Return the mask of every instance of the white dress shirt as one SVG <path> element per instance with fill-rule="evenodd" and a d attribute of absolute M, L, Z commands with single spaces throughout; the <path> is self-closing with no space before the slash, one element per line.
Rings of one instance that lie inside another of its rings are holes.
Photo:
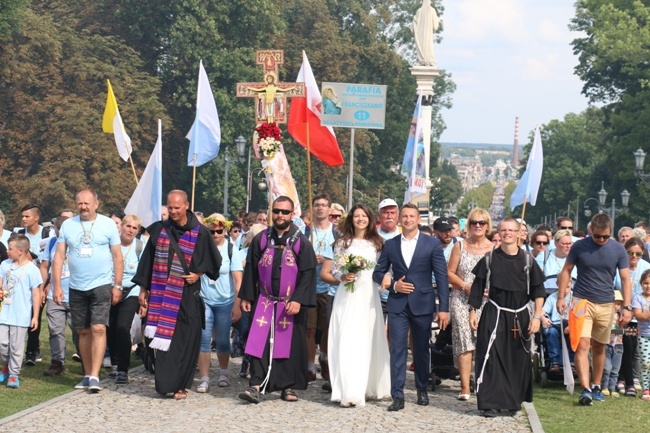
<path fill-rule="evenodd" d="M 411 262 L 413 257 L 417 242 L 420 234 L 419 229 L 413 238 L 409 240 L 410 239 L 405 238 L 403 234 L 401 236 L 401 249 L 402 255 L 407 267 L 410 267 Z"/>

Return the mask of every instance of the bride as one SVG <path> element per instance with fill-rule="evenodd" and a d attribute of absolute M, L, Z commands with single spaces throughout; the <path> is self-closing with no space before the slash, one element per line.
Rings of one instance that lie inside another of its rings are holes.
<path fill-rule="evenodd" d="M 337 402 L 343 407 L 364 406 L 366 398 L 379 399 L 390 395 L 389 351 L 384 329 L 382 310 L 377 286 L 372 281 L 372 266 L 356 274 L 349 273 L 343 274 L 338 263 L 338 258 L 351 254 L 362 256 L 372 265 L 376 264 L 384 242 L 377 232 L 373 215 L 368 207 L 362 204 L 356 204 L 350 211 L 340 227 L 340 236 L 334 244 L 334 260 L 325 260 L 320 277 L 325 281 L 339 284 L 333 303 L 329 332 L 329 345 L 328 354 L 332 392 L 331 400 Z M 348 282 L 354 282 L 354 291 L 348 291 L 344 285 Z"/>

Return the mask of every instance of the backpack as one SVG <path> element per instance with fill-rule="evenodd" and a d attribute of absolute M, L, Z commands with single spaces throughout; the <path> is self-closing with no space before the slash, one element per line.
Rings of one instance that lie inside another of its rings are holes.
<path fill-rule="evenodd" d="M 41 235 L 41 239 L 44 239 L 49 238 L 52 232 L 53 228 L 52 226 L 47 226 L 49 227 L 42 227 Z M 19 230 L 15 233 L 22 234 L 26 234 L 26 228 L 24 228 Z"/>
<path fill-rule="evenodd" d="M 524 270 L 526 274 L 527 286 L 527 293 L 530 294 L 530 269 L 532 268 L 534 259 L 531 253 L 526 249 L 524 249 L 525 259 L 526 264 Z M 487 270 L 485 290 L 489 292 L 490 286 L 491 269 L 492 255 L 495 248 L 493 247 L 489 252 L 485 254 L 485 258 Z"/>
<path fill-rule="evenodd" d="M 266 249 L 269 237 L 272 235 L 272 231 L 273 227 L 269 227 L 269 229 L 261 233 L 263 233 L 260 239 L 260 251 L 265 251 Z M 301 234 L 300 230 L 296 230 L 292 236 L 286 241 L 290 243 L 293 251 L 296 256 L 299 254 L 299 251 L 296 251 L 296 242 Z"/>

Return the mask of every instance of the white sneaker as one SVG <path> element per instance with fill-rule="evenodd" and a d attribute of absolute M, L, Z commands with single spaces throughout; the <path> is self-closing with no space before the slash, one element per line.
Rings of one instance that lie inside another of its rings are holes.
<path fill-rule="evenodd" d="M 103 359 L 102 366 L 104 368 L 110 368 L 112 367 L 112 363 L 110 357 L 106 357 Z"/>
<path fill-rule="evenodd" d="M 201 382 L 197 387 L 197 393 L 206 393 L 208 392 L 210 387 L 209 382 L 209 378 L 207 377 L 203 377 L 201 378 Z"/>

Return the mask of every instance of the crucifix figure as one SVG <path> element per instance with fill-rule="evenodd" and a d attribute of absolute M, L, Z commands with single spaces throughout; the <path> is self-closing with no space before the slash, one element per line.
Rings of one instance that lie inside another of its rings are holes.
<path fill-rule="evenodd" d="M 280 83 L 278 77 L 278 65 L 283 64 L 284 59 L 282 50 L 266 50 L 257 52 L 257 56 L 256 63 L 263 66 L 264 82 L 258 83 L 237 83 L 237 97 L 256 97 L 256 119 L 257 123 L 263 122 L 272 123 L 286 123 L 287 119 L 287 109 L 286 98 L 291 97 L 305 97 L 305 90 L 304 83 Z"/>

